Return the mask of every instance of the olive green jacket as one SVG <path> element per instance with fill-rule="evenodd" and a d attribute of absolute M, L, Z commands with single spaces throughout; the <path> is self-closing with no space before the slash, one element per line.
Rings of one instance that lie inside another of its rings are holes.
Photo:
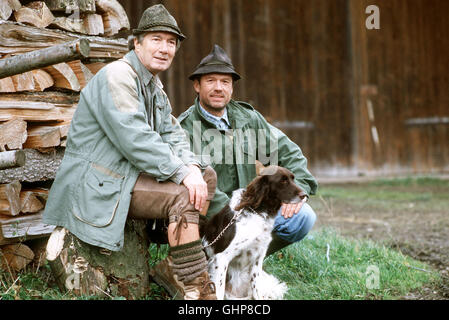
<path fill-rule="evenodd" d="M 158 77 L 154 77 L 140 62 L 133 50 L 124 57 L 128 62 L 116 61 L 104 67 L 93 77 L 82 91 L 77 109 L 73 117 L 68 135 L 65 154 L 50 191 L 43 218 L 44 223 L 65 227 L 83 241 L 98 246 L 115 251 L 122 249 L 124 238 L 124 228 L 131 199 L 131 193 L 140 172 L 144 172 L 154 177 L 159 181 L 171 180 L 179 184 L 189 172 L 188 164 L 197 164 L 202 166 L 189 149 L 189 144 L 184 132 L 175 117 L 171 115 L 172 109 Z"/>
<path fill-rule="evenodd" d="M 317 182 L 307 168 L 307 161 L 300 148 L 281 131 L 267 122 L 263 116 L 248 103 L 231 100 L 226 108 L 232 129 L 225 131 L 216 129 L 215 125 L 207 120 L 200 111 L 198 97 L 192 106 L 177 118 L 189 137 L 191 150 L 197 155 L 202 156 L 203 160 L 211 163 L 216 172 L 218 177 L 216 193 L 208 212 L 208 216 L 215 214 L 228 202 L 233 190 L 244 188 L 256 177 L 255 160 L 261 161 L 264 165 L 275 164 L 289 169 L 295 176 L 295 181 L 299 187 L 309 195 L 315 194 L 317 187 Z"/>

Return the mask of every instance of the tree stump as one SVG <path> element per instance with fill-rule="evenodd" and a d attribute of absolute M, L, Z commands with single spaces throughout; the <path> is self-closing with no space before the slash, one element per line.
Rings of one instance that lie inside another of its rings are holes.
<path fill-rule="evenodd" d="M 124 246 L 120 252 L 111 251 L 82 242 L 65 228 L 57 227 L 50 236 L 46 250 L 46 257 L 60 289 L 64 292 L 69 290 L 78 295 L 106 295 L 115 297 L 120 296 L 130 299 L 141 299 L 150 292 L 149 267 L 149 254 L 148 249 L 149 243 L 145 228 L 146 224 L 142 221 L 128 219 L 125 228 Z"/>

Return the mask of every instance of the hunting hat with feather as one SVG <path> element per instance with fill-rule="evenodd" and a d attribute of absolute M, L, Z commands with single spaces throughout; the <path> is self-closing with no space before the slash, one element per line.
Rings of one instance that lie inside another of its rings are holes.
<path fill-rule="evenodd" d="M 174 33 L 180 41 L 184 40 L 186 37 L 181 31 L 175 19 L 162 4 L 158 4 L 150 7 L 145 10 L 141 18 L 137 29 L 133 29 L 133 35 L 136 36 L 142 33 L 151 32 L 156 32 L 158 31 Z"/>
<path fill-rule="evenodd" d="M 200 63 L 195 70 L 189 77 L 190 80 L 193 80 L 202 75 L 214 73 L 227 74 L 231 74 L 234 81 L 241 79 L 240 75 L 236 72 L 231 60 L 224 50 L 219 46 L 215 44 L 211 52 L 207 56 L 202 59 Z"/>

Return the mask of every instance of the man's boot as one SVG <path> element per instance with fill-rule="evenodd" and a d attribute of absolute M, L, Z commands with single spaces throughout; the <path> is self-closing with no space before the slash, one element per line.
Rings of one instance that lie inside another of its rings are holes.
<path fill-rule="evenodd" d="M 272 241 L 271 241 L 267 250 L 266 256 L 268 256 L 278 251 L 291 244 L 291 242 L 285 240 L 276 235 L 273 231 L 272 233 Z"/>
<path fill-rule="evenodd" d="M 165 288 L 174 299 L 185 300 L 216 300 L 215 289 L 215 285 L 210 279 L 207 270 L 207 260 L 200 240 L 170 248 L 169 256 L 156 265 L 150 272 L 154 281 Z"/>

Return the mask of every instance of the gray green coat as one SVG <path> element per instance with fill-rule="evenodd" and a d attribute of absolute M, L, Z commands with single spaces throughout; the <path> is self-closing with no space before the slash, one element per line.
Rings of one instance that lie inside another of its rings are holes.
<path fill-rule="evenodd" d="M 175 117 L 171 116 L 172 108 L 158 78 L 153 76 L 140 62 L 133 50 L 132 51 L 124 57 L 129 63 L 116 61 L 106 66 L 95 75 L 81 93 L 78 106 L 71 123 L 65 154 L 49 194 L 43 218 L 44 223 L 65 227 L 83 241 L 114 251 L 119 251 L 123 247 L 125 225 L 133 188 L 140 172 L 148 173 L 159 181 L 170 180 L 180 184 L 189 171 L 187 165 L 193 163 L 200 164 L 189 149 L 189 144 L 183 131 Z"/>
<path fill-rule="evenodd" d="M 315 194 L 317 187 L 317 182 L 307 168 L 307 160 L 298 146 L 293 142 L 280 130 L 268 123 L 263 116 L 250 105 L 244 102 L 231 100 L 226 108 L 232 129 L 227 132 L 217 130 L 215 125 L 207 120 L 200 111 L 198 97 L 192 106 L 178 117 L 179 122 L 189 136 L 192 151 L 198 155 L 203 155 L 205 161 L 210 161 L 217 174 L 218 179 L 216 193 L 208 212 L 208 217 L 216 213 L 228 202 L 233 190 L 244 188 L 256 177 L 255 160 L 261 161 L 265 165 L 270 164 L 276 164 L 289 169 L 295 176 L 295 181 L 299 187 L 309 195 Z"/>

